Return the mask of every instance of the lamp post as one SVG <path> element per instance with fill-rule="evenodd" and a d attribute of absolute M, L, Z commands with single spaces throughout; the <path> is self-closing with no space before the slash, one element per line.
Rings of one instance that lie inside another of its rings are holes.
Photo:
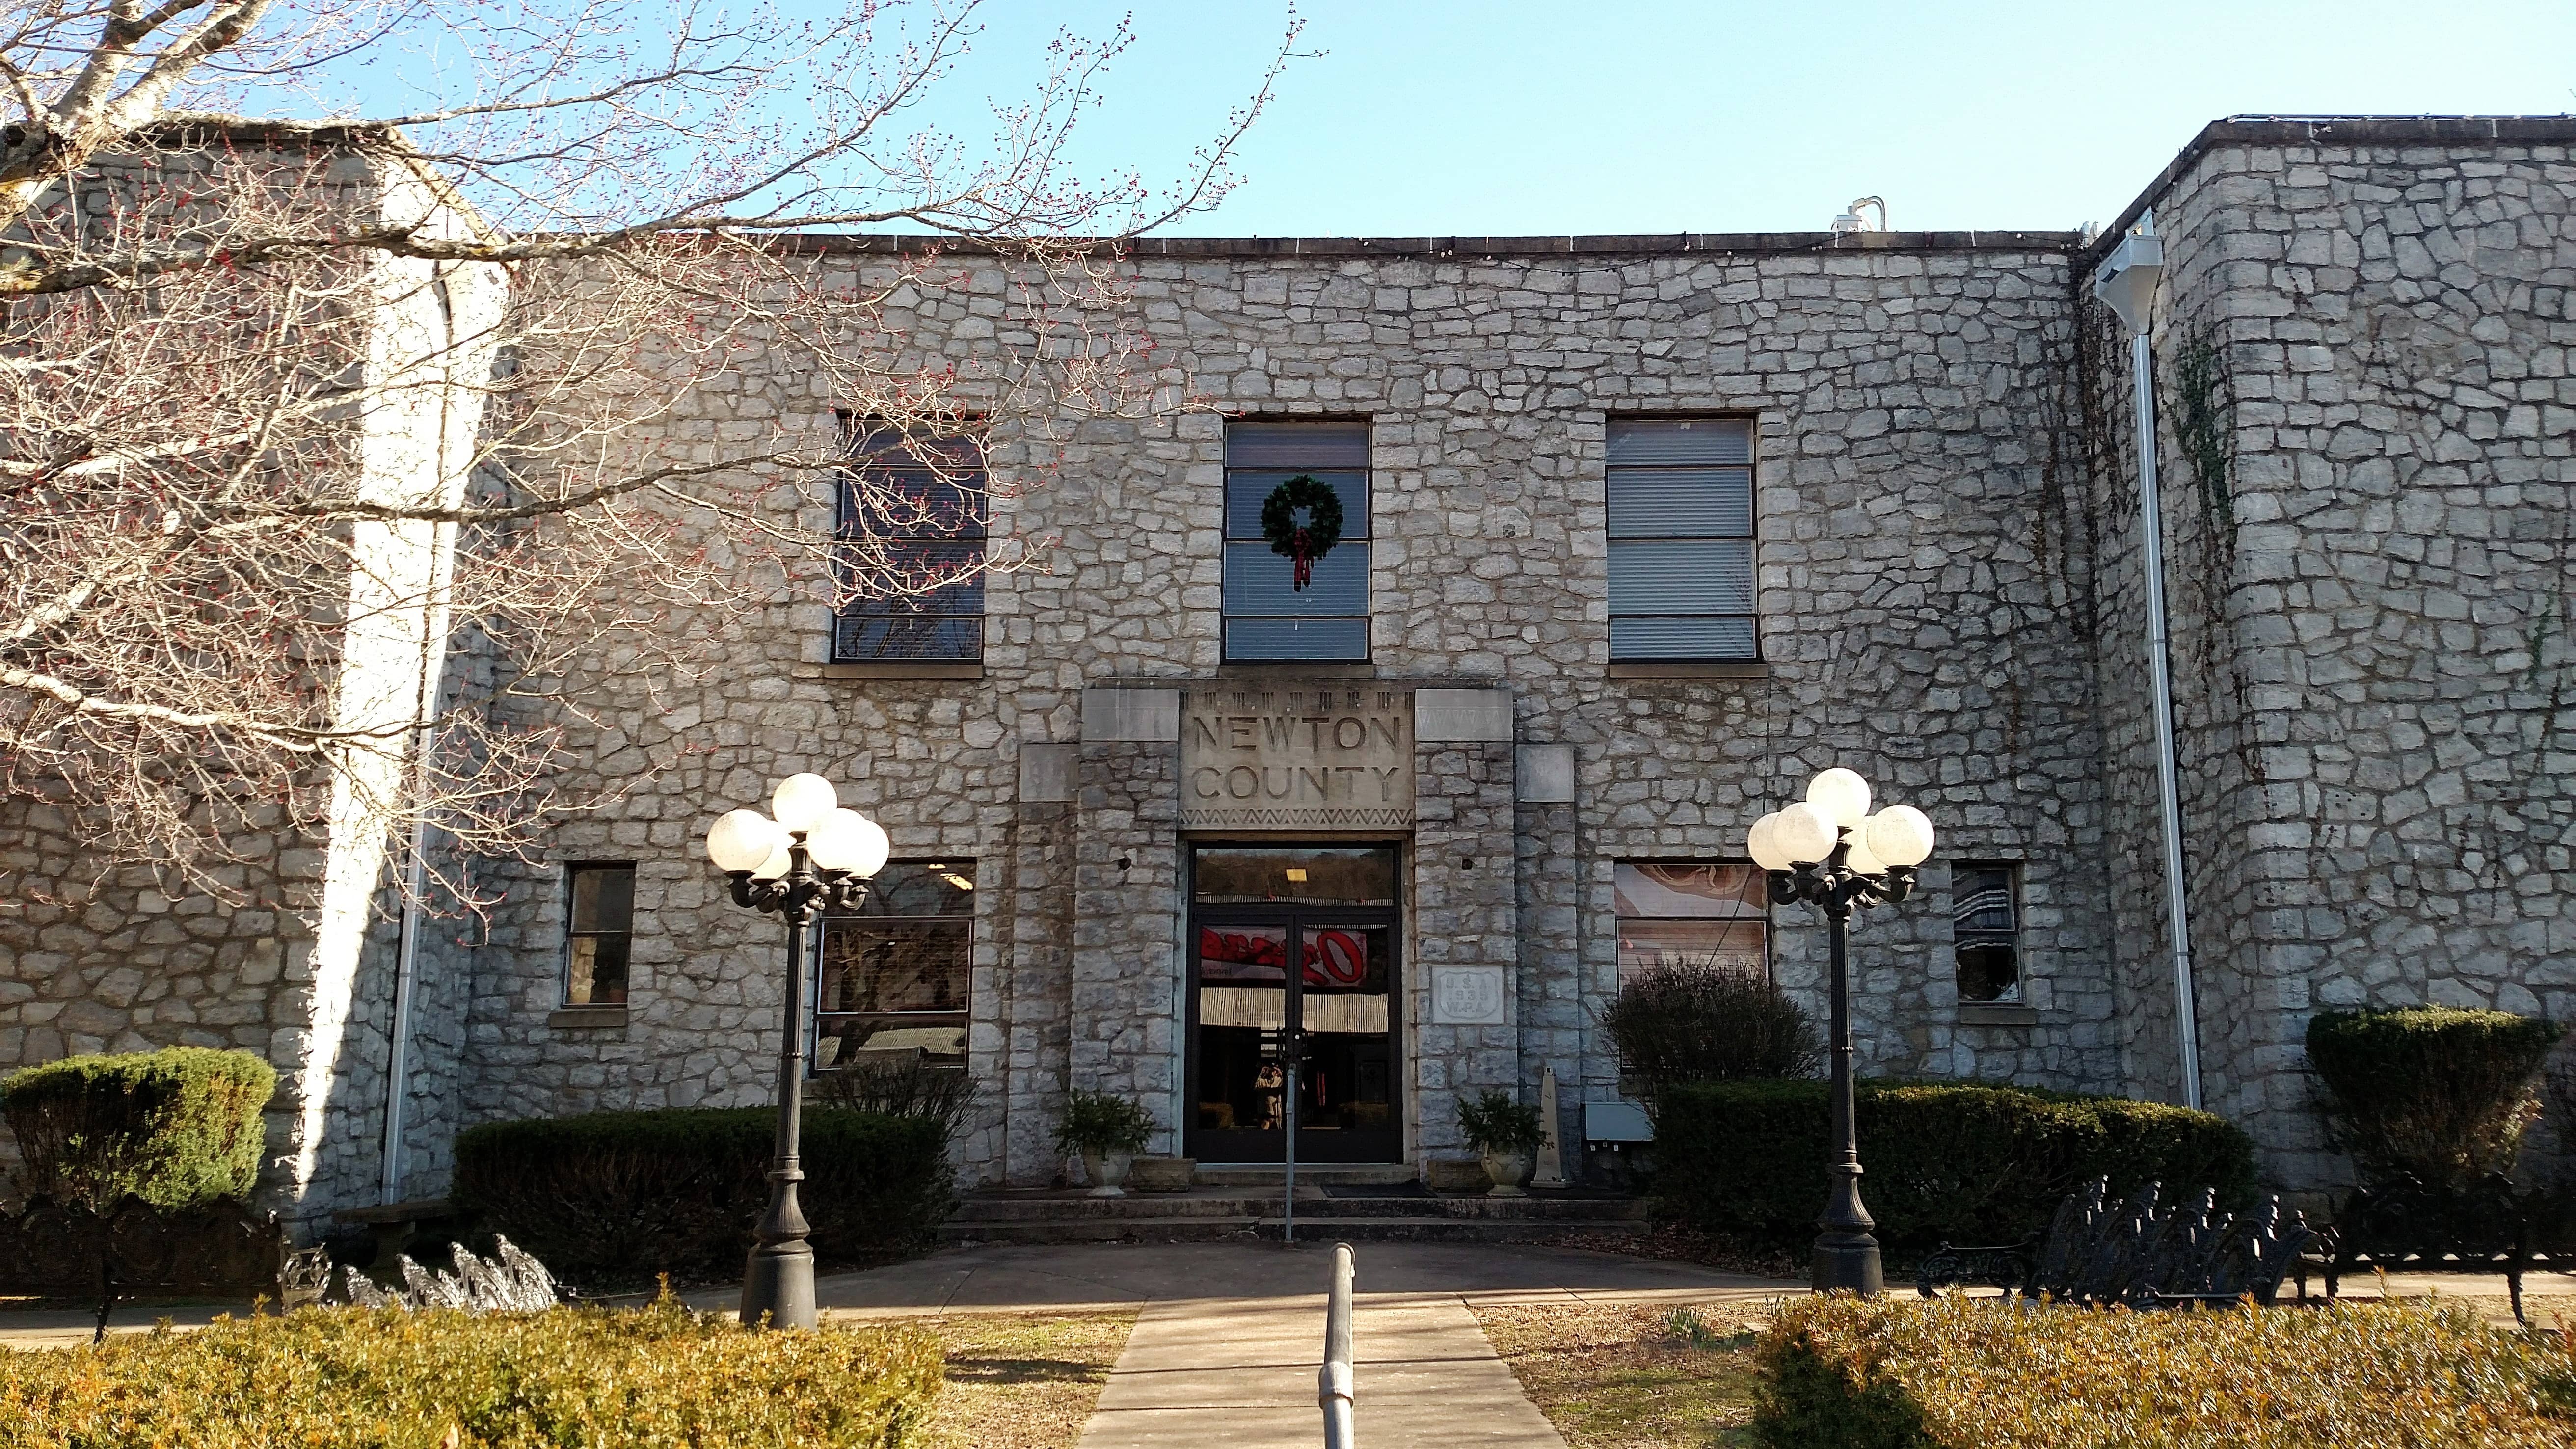
<path fill-rule="evenodd" d="M 718 818 L 706 837 L 709 858 L 729 879 L 734 903 L 783 917 L 786 926 L 787 970 L 778 1088 L 778 1118 L 770 1203 L 755 1230 L 755 1244 L 748 1256 L 738 1317 L 745 1325 L 806 1329 L 816 1325 L 813 1256 L 798 1198 L 801 1095 L 806 1050 L 800 1017 L 804 992 L 804 930 L 819 911 L 855 909 L 866 897 L 868 879 L 884 866 L 890 850 L 887 835 L 873 820 L 839 806 L 833 785 L 818 774 L 799 773 L 778 784 L 771 799 L 775 819 L 754 809 L 735 809 Z"/>
<path fill-rule="evenodd" d="M 1854 908 L 1902 900 L 1912 891 L 1914 868 L 1930 855 L 1935 837 L 1929 818 L 1910 806 L 1893 806 L 1871 813 L 1871 788 L 1858 773 L 1832 767 L 1812 778 L 1804 801 L 1763 817 L 1748 832 L 1748 852 L 1766 873 L 1770 899 L 1780 904 L 1807 901 L 1825 912 L 1829 928 L 1832 1155 L 1828 1165 L 1834 1179 L 1814 1247 L 1810 1284 L 1815 1291 L 1848 1290 L 1871 1296 L 1884 1292 L 1883 1269 L 1871 1218 L 1861 1202 L 1854 1108 L 1853 1051 L 1848 998 L 1847 923 Z"/>

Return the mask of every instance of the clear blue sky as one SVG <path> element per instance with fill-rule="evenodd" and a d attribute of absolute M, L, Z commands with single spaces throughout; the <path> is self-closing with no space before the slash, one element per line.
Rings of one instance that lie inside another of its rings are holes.
<path fill-rule="evenodd" d="M 1897 228 L 2059 229 L 2112 220 L 2205 121 L 2229 113 L 2555 113 L 2576 111 L 2576 0 L 2269 0 L 2055 3 L 1738 0 L 1306 0 L 1304 49 L 1327 53 L 1293 65 L 1242 157 L 1246 184 L 1219 209 L 1175 229 L 1197 234 L 1374 235 L 1818 229 L 1853 196 L 1881 194 Z M 1250 87 L 1285 22 L 1280 0 L 999 0 L 956 99 L 1004 93 L 1058 24 L 1098 32 L 1132 10 L 1141 40 L 1110 80 L 1108 105 L 1083 129 L 1082 159 L 1168 173 Z M 964 111 L 936 117 L 970 134 L 982 128 Z"/>

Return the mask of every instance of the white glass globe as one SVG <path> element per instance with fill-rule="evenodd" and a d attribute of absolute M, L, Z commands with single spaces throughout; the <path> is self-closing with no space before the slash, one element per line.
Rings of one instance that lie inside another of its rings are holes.
<path fill-rule="evenodd" d="M 1883 875 L 1889 869 L 1888 865 L 1869 850 L 1866 843 L 1868 824 L 1877 817 L 1872 816 L 1850 832 L 1845 855 L 1845 865 L 1852 871 L 1866 875 Z"/>
<path fill-rule="evenodd" d="M 807 848 L 817 869 L 869 877 L 883 867 L 891 847 L 885 831 L 859 812 L 838 807 L 808 835 Z"/>
<path fill-rule="evenodd" d="M 784 833 L 769 817 L 756 810 L 745 808 L 728 812 L 716 821 L 707 835 L 707 850 L 711 860 L 719 870 L 728 873 L 753 870 L 765 862 L 774 849 L 786 843 Z"/>
<path fill-rule="evenodd" d="M 1935 842 L 1935 832 L 1929 818 L 1912 806 L 1889 806 L 1871 819 L 1868 842 L 1871 852 L 1892 867 L 1910 867 L 1918 865 L 1931 855 Z"/>
<path fill-rule="evenodd" d="M 890 854 L 890 839 L 881 826 L 870 818 L 860 816 L 860 825 L 865 841 L 856 862 L 851 868 L 851 873 L 862 878 L 871 878 L 885 866 Z"/>
<path fill-rule="evenodd" d="M 837 793 L 830 782 L 818 774 L 800 773 L 789 777 L 776 787 L 773 795 L 772 812 L 780 826 L 791 832 L 810 832 L 838 806 Z"/>
<path fill-rule="evenodd" d="M 1793 863 L 1781 849 L 1777 840 L 1778 816 L 1776 812 L 1762 816 L 1751 828 L 1747 840 L 1747 852 L 1757 865 L 1765 871 L 1784 871 L 1790 869 Z"/>
<path fill-rule="evenodd" d="M 1826 810 L 1838 827 L 1848 828 L 1857 826 L 1870 812 L 1872 793 L 1866 779 L 1848 768 L 1834 767 L 1822 771 L 1811 780 L 1806 791 L 1805 800 Z"/>
<path fill-rule="evenodd" d="M 808 832 L 806 846 L 813 865 L 817 870 L 844 873 L 854 868 L 866 846 L 865 820 L 857 811 L 836 807 Z"/>
<path fill-rule="evenodd" d="M 791 847 L 782 830 L 779 843 L 766 860 L 752 871 L 752 878 L 765 881 L 783 878 L 791 868 L 792 862 Z"/>
<path fill-rule="evenodd" d="M 1796 864 L 1821 863 L 1830 856 L 1838 840 L 1839 832 L 1833 818 L 1823 807 L 1811 802 L 1801 802 L 1790 806 L 1778 813 L 1772 839 L 1773 847 Z"/>

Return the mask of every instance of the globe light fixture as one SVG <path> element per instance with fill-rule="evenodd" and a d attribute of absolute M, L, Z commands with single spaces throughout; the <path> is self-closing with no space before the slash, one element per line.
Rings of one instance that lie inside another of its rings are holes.
<path fill-rule="evenodd" d="M 866 899 L 869 881 L 888 859 L 890 844 L 882 827 L 858 812 L 840 807 L 832 783 L 817 774 L 801 773 L 782 781 L 772 794 L 773 817 L 748 808 L 721 815 L 706 834 L 708 859 L 729 878 L 734 903 L 782 917 L 786 926 L 787 968 L 778 1093 L 778 1125 L 769 1206 L 756 1228 L 738 1311 L 742 1323 L 755 1327 L 811 1329 L 816 1321 L 813 1256 L 799 1200 L 802 1085 L 806 1052 L 800 1014 L 804 999 L 805 928 L 822 912 L 856 910 Z"/>
<path fill-rule="evenodd" d="M 1833 1155 L 1828 1164 L 1834 1181 L 1814 1248 L 1810 1284 L 1818 1292 L 1845 1290 L 1873 1296 L 1885 1291 L 1880 1249 L 1859 1191 L 1860 1167 L 1855 1127 L 1852 1035 L 1849 1014 L 1848 921 L 1854 908 L 1901 901 L 1912 892 L 1914 868 L 1930 857 L 1936 838 L 1929 818 L 1912 806 L 1887 806 L 1872 813 L 1872 789 L 1858 773 L 1840 767 L 1823 770 L 1809 782 L 1803 801 L 1762 817 L 1747 832 L 1746 851 L 1766 873 L 1769 898 L 1780 905 L 1804 901 L 1822 909 L 1828 921 Z"/>

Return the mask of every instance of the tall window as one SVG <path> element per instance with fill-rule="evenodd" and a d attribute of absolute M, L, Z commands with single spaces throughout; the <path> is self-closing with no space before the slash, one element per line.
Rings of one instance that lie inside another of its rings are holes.
<path fill-rule="evenodd" d="M 864 426 L 853 428 L 852 460 L 839 485 L 836 562 L 844 598 L 833 627 L 832 657 L 835 662 L 910 661 L 974 662 L 981 659 L 984 606 L 983 576 L 989 503 L 982 453 L 975 440 Z"/>
<path fill-rule="evenodd" d="M 568 869 L 567 946 L 563 1001 L 566 1006 L 623 1005 L 627 999 L 633 915 L 635 867 L 630 863 L 577 863 Z"/>
<path fill-rule="evenodd" d="M 826 918 L 821 935 L 814 1060 L 818 1070 L 870 1062 L 922 1061 L 962 1067 L 966 1058 L 975 864 L 971 860 L 889 863 L 875 876 L 859 914 Z"/>
<path fill-rule="evenodd" d="M 1363 661 L 1369 657 L 1369 541 L 1371 530 L 1367 424 L 1238 422 L 1229 426 L 1226 439 L 1223 654 L 1227 660 Z M 1314 553 L 1317 508 L 1290 501 L 1312 491 L 1320 483 L 1339 504 L 1339 534 L 1319 556 Z M 1307 568 L 1301 581 L 1295 534 L 1307 530 Z M 1265 531 L 1265 510 L 1279 527 Z"/>
<path fill-rule="evenodd" d="M 1744 419 L 1611 420 L 1606 435 L 1611 660 L 1620 661 L 1751 660 L 1757 658 L 1751 420 Z"/>
<path fill-rule="evenodd" d="M 2005 863 L 1961 864 L 1954 866 L 1952 896 L 1956 982 L 1961 1002 L 2018 1002 L 2022 997 L 2017 955 L 2020 913 L 2018 907 L 2019 866 Z"/>
<path fill-rule="evenodd" d="M 1708 965 L 1761 980 L 1769 977 L 1769 915 L 1763 871 L 1750 863 L 1621 863 L 1614 866 L 1618 967 L 1622 981 L 1656 965 Z"/>

